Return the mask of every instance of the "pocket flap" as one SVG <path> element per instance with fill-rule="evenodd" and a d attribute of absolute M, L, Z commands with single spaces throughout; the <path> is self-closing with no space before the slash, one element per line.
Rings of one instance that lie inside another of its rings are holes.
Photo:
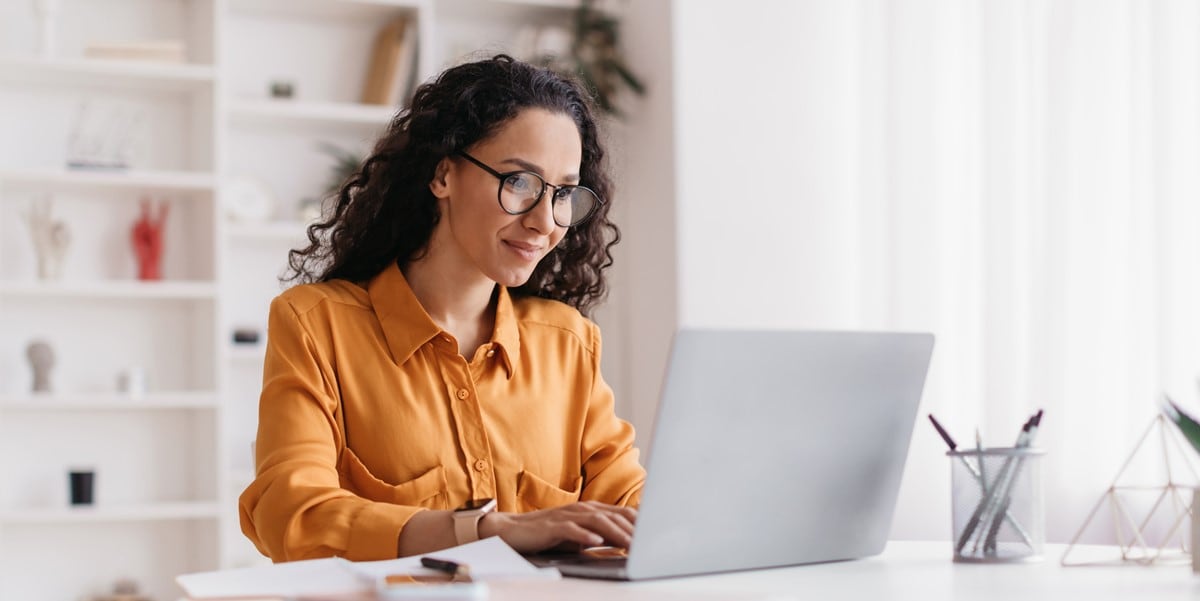
<path fill-rule="evenodd" d="M 577 476 L 572 484 L 572 490 L 566 490 L 545 481 L 531 472 L 524 470 L 520 473 L 517 490 L 517 497 L 524 511 L 552 508 L 573 503 L 579 500 L 581 490 L 582 478 Z"/>
<path fill-rule="evenodd" d="M 348 447 L 343 450 L 339 463 L 339 476 L 342 486 L 362 497 L 371 500 L 409 506 L 421 506 L 434 509 L 447 509 L 447 487 L 443 466 L 439 464 L 414 479 L 398 484 L 391 484 L 373 475 L 352 450 Z"/>

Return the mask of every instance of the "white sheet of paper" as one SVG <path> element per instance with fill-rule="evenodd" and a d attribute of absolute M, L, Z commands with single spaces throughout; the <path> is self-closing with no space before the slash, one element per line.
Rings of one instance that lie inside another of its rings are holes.
<path fill-rule="evenodd" d="M 365 562 L 353 562 L 338 558 L 298 561 L 254 567 L 179 575 L 176 581 L 190 599 L 205 599 L 227 597 L 300 597 L 368 593 L 374 590 L 376 581 L 389 574 L 434 574 L 438 572 L 420 566 L 420 556 Z M 487 581 L 562 578 L 556 569 L 537 569 L 497 536 L 425 555 L 467 564 L 475 581 Z"/>
<path fill-rule="evenodd" d="M 262 566 L 180 575 L 175 580 L 191 599 L 202 599 L 226 597 L 286 597 L 368 592 L 373 590 L 373 584 L 345 567 L 353 562 L 335 558 L 289 562 Z"/>
<path fill-rule="evenodd" d="M 423 555 L 452 561 L 469 566 L 471 576 L 474 581 L 490 581 L 524 579 L 557 579 L 562 577 L 554 568 L 545 570 L 533 565 L 505 543 L 498 537 L 491 537 L 453 548 L 427 553 Z M 437 572 L 421 566 L 419 556 L 367 562 L 351 562 L 347 564 L 350 569 L 370 580 L 377 580 L 389 574 L 436 574 Z"/>

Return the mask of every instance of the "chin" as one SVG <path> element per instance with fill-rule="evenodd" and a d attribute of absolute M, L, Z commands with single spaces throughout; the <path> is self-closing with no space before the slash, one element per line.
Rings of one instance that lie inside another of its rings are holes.
<path fill-rule="evenodd" d="M 521 286 L 528 282 L 532 274 L 533 269 L 526 271 L 506 271 L 499 273 L 493 274 L 492 280 L 499 284 L 508 288 L 516 288 Z"/>

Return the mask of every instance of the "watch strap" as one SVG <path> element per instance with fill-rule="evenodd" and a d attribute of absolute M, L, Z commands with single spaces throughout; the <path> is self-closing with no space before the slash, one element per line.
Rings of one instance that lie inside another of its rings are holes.
<path fill-rule="evenodd" d="M 457 544 L 461 545 L 479 540 L 478 525 L 484 515 L 496 509 L 498 503 L 493 499 L 488 499 L 485 505 L 476 508 L 455 510 L 452 515 Z"/>
<path fill-rule="evenodd" d="M 454 525 L 457 544 L 461 545 L 479 540 L 478 524 L 485 512 L 473 512 L 475 511 L 461 515 L 457 513 L 454 516 Z"/>

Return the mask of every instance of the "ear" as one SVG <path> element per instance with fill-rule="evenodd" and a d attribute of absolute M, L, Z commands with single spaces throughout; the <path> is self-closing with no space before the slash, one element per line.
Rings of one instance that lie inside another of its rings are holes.
<path fill-rule="evenodd" d="M 429 187 L 434 197 L 440 199 L 450 196 L 450 187 L 448 176 L 451 164 L 449 157 L 444 157 L 436 166 L 433 178 L 429 183 Z"/>

